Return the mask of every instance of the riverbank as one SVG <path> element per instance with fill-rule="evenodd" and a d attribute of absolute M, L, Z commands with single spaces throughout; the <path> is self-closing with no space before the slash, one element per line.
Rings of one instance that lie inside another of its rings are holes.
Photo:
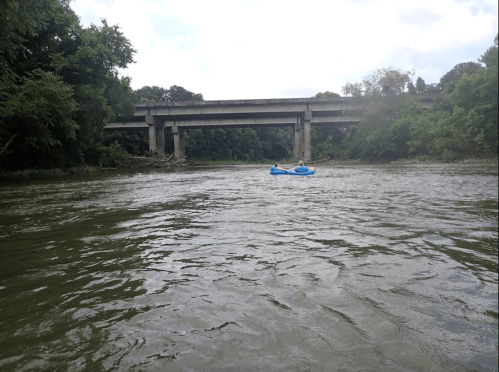
<path fill-rule="evenodd" d="M 389 162 L 395 164 L 400 163 L 405 164 L 409 164 L 432 163 L 487 163 L 498 163 L 499 157 L 491 157 L 489 158 L 472 158 L 460 159 L 451 161 L 422 159 L 401 159 L 394 161 Z"/>
<path fill-rule="evenodd" d="M 58 168 L 52 169 L 29 169 L 13 171 L 8 171 L 0 172 L 0 181 L 3 179 L 15 179 L 45 177 L 54 177 L 72 175 L 80 175 L 119 170 L 118 168 L 103 168 L 96 166 L 83 165 L 79 167 L 74 167 L 63 170 Z M 320 159 L 306 162 L 307 165 L 318 165 L 322 164 L 327 165 L 346 165 L 382 163 L 391 164 L 430 164 L 453 163 L 480 163 L 499 164 L 499 157 L 491 157 L 489 158 L 468 158 L 451 161 L 420 159 L 402 159 L 391 161 L 364 161 L 360 159 Z M 205 160 L 201 162 L 192 161 L 189 167 L 216 166 L 258 165 L 262 165 L 266 164 L 270 166 L 273 165 L 269 161 L 258 163 L 252 162 L 223 160 L 215 161 Z M 290 161 L 287 161 L 280 164 L 286 167 L 290 167 L 296 164 Z"/>
<path fill-rule="evenodd" d="M 6 171 L 0 172 L 0 180 L 6 178 L 23 178 L 53 176 L 61 176 L 81 174 L 97 173 L 98 172 L 116 168 L 102 168 L 95 166 L 82 165 L 82 166 L 69 168 L 64 170 L 58 168 L 48 169 L 28 169 L 13 171 Z"/>

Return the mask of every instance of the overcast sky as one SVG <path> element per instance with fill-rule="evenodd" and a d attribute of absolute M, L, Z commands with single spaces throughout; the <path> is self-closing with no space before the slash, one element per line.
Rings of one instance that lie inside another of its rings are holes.
<path fill-rule="evenodd" d="M 497 0 L 301 0 L 72 0 L 71 7 L 80 17 L 82 25 L 101 24 L 100 19 L 105 17 L 110 25 L 118 25 L 137 51 L 134 64 L 121 73 L 132 78 L 132 88 L 136 90 L 146 85 L 167 88 L 177 84 L 192 92 L 202 94 L 206 100 L 312 97 L 319 92 L 330 91 L 342 94 L 341 89 L 345 83 L 359 81 L 375 69 L 391 67 L 405 71 L 413 70 L 428 83 L 438 82 L 441 76 L 461 62 L 475 61 L 491 46 L 498 31 L 498 4 Z"/>

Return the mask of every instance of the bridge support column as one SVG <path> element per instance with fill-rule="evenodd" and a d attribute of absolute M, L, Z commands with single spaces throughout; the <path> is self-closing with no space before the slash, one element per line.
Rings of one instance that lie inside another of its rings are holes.
<path fill-rule="evenodd" d="M 301 122 L 300 118 L 297 118 L 294 126 L 293 135 L 293 162 L 297 162 L 302 159 L 301 158 Z"/>
<path fill-rule="evenodd" d="M 160 123 L 162 124 L 156 125 L 156 136 L 157 150 L 158 154 L 163 155 L 165 154 L 165 146 L 164 127 L 165 127 L 164 123 Z"/>
<path fill-rule="evenodd" d="M 157 147 L 156 138 L 156 128 L 153 116 L 146 115 L 148 116 L 145 116 L 145 120 L 149 127 L 149 151 L 156 151 Z"/>
<path fill-rule="evenodd" d="M 310 110 L 306 110 L 304 114 L 303 133 L 302 135 L 303 139 L 303 158 L 302 160 L 306 162 L 311 160 L 312 156 L 311 155 L 311 127 L 312 113 Z"/>
<path fill-rule="evenodd" d="M 160 154 L 164 155 L 164 123 L 158 124 L 153 116 L 148 115 L 144 117 L 149 127 L 149 151 L 156 151 Z"/>
<path fill-rule="evenodd" d="M 174 138 L 174 153 L 175 157 L 180 158 L 186 157 L 185 156 L 185 130 L 181 129 L 177 125 L 173 125 L 172 130 Z"/>

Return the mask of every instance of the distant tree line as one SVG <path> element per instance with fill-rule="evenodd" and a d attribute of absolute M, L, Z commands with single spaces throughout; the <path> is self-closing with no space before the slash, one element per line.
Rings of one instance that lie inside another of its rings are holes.
<path fill-rule="evenodd" d="M 142 154 L 148 150 L 148 132 L 143 130 L 104 130 L 106 123 L 111 122 L 118 116 L 125 117 L 133 115 L 135 102 L 160 101 L 200 101 L 203 96 L 176 85 L 166 88 L 146 86 L 135 91 L 130 88 L 130 79 L 119 75 L 118 69 L 130 65 L 136 52 L 117 26 L 111 26 L 104 20 L 97 26 L 83 27 L 69 5 L 70 0 L 32 0 L 28 1 L 0 0 L 0 170 L 12 170 L 32 167 L 63 168 L 85 164 L 111 165 L 123 154 Z M 361 119 L 360 124 L 348 130 L 331 125 L 312 127 L 312 158 L 334 157 L 339 158 L 390 159 L 406 157 L 454 159 L 465 156 L 498 155 L 498 42 L 496 37 L 493 44 L 476 62 L 460 63 L 443 76 L 438 84 L 427 84 L 420 76 L 414 81 L 414 72 L 401 71 L 391 67 L 375 71 L 360 82 L 346 83 L 342 93 L 352 97 L 351 102 Z M 260 161 L 290 160 L 292 156 L 293 128 L 264 128 L 194 129 L 186 132 L 186 155 L 198 159 Z M 423 111 L 418 98 L 430 94 L 435 100 L 434 108 Z M 165 151 L 173 154 L 173 136 L 166 130 Z M 340 96 L 332 92 L 317 93 L 315 97 Z"/>

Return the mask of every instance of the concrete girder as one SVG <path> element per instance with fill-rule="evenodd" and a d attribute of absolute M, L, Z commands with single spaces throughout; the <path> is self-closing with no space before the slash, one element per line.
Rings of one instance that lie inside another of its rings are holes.
<path fill-rule="evenodd" d="M 171 127 L 176 126 L 188 128 L 202 128 L 206 127 L 217 128 L 256 126 L 294 126 L 296 121 L 296 117 L 287 117 L 283 118 L 229 119 L 217 119 L 195 120 L 185 120 L 165 121 L 164 123 L 165 127 Z M 358 124 L 360 117 L 336 116 L 325 116 L 323 117 L 312 117 L 311 125 L 330 124 L 335 124 L 339 126 L 354 125 Z M 145 122 L 123 122 L 119 123 L 108 123 L 106 126 L 107 129 L 114 128 L 147 128 L 148 124 Z"/>

